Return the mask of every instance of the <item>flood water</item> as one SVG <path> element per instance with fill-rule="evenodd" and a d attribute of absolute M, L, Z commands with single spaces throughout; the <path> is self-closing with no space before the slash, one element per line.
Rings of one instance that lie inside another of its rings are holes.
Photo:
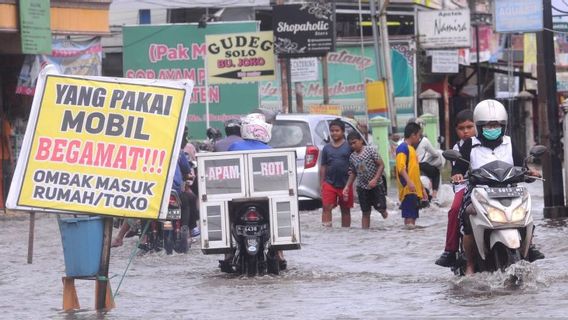
<path fill-rule="evenodd" d="M 546 259 L 530 264 L 521 262 L 503 273 L 477 274 L 471 277 L 457 277 L 448 270 L 433 263 L 443 249 L 448 207 L 423 209 L 416 230 L 406 230 L 394 203 L 389 206 L 390 217 L 384 221 L 377 212 L 373 212 L 370 230 L 361 230 L 361 213 L 357 206 L 352 213 L 352 228 L 341 228 L 339 210 L 334 211 L 334 228 L 320 227 L 321 211 L 305 211 L 301 213 L 302 249 L 285 252 L 289 268 L 280 275 L 249 278 L 223 274 L 217 267 L 218 255 L 203 255 L 195 243 L 186 255 L 175 254 L 171 256 L 155 253 L 135 257 L 122 283 L 115 300 L 117 307 L 104 315 L 94 312 L 94 282 L 77 280 L 76 285 L 82 309 L 72 313 L 61 312 L 64 269 L 63 255 L 57 222 L 54 215 L 41 214 L 37 219 L 33 264 L 27 264 L 28 215 L 0 216 L 0 319 L 86 319 L 98 317 L 112 319 L 240 319 L 251 317 L 262 319 L 345 319 L 473 317 L 514 318 L 565 318 L 568 313 L 568 229 L 566 220 L 543 220 L 542 185 L 538 182 L 531 185 L 534 217 L 537 226 L 535 242 L 546 255 Z M 122 247 L 112 249 L 110 272 L 112 289 L 116 290 L 137 239 L 128 237 Z M 521 279 L 515 284 L 510 281 L 510 273 Z"/>

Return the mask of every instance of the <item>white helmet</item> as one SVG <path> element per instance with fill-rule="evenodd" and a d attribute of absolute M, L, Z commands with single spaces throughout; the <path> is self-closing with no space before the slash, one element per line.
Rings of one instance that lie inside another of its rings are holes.
<path fill-rule="evenodd" d="M 474 110 L 473 117 L 476 126 L 482 126 L 490 122 L 498 122 L 503 126 L 507 126 L 508 115 L 506 110 L 504 106 L 500 102 L 491 99 L 487 99 L 482 101 L 477 104 Z"/>
<path fill-rule="evenodd" d="M 264 115 L 259 113 L 253 113 L 248 115 L 241 119 L 241 137 L 244 139 L 256 140 L 260 141 L 264 143 L 268 143 L 271 139 L 271 135 L 272 125 L 266 122 Z"/>

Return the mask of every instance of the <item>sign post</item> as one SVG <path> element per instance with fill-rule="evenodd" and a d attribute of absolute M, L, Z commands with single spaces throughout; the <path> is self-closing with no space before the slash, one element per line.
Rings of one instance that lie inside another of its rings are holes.
<path fill-rule="evenodd" d="M 301 4 L 277 5 L 273 7 L 273 26 L 275 43 L 274 44 L 276 55 L 287 58 L 298 57 L 307 57 L 311 56 L 322 57 L 322 66 L 324 99 L 324 103 L 329 103 L 328 87 L 326 82 L 327 66 L 325 59 L 328 52 L 335 50 L 335 17 L 334 2 L 319 2 L 315 1 Z M 301 90 L 301 86 L 297 86 L 296 91 Z M 304 100 L 300 98 L 299 101 Z"/>

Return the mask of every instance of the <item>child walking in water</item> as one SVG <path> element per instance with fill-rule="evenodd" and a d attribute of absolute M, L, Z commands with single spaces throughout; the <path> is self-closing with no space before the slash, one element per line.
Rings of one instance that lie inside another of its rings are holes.
<path fill-rule="evenodd" d="M 350 208 L 353 208 L 353 193 L 352 188 L 349 189 L 346 196 L 343 195 L 343 191 L 348 179 L 348 175 L 349 157 L 351 153 L 351 149 L 345 138 L 345 124 L 338 118 L 330 121 L 329 128 L 331 141 L 324 146 L 321 155 L 320 176 L 322 204 L 323 208 L 322 213 L 322 225 L 332 227 L 332 209 L 338 205 L 340 206 L 342 227 L 350 227 L 351 221 Z"/>
<path fill-rule="evenodd" d="M 419 205 L 420 201 L 423 197 L 423 189 L 420 178 L 420 171 L 418 159 L 414 146 L 419 142 L 421 135 L 421 127 L 415 123 L 408 123 L 405 128 L 404 133 L 404 141 L 397 147 L 396 154 L 396 175 L 399 194 L 399 198 L 401 202 L 400 208 L 404 224 L 409 228 L 414 228 L 416 219 L 419 217 Z"/>
<path fill-rule="evenodd" d="M 357 192 L 362 212 L 362 228 L 367 230 L 370 226 L 371 207 L 374 207 L 386 219 L 388 215 L 386 208 L 386 198 L 385 191 L 382 184 L 382 174 L 384 170 L 384 165 L 383 161 L 379 156 L 375 148 L 369 146 L 365 146 L 361 136 L 357 131 L 353 131 L 348 134 L 347 139 L 353 151 L 350 156 L 349 163 L 349 179 L 343 191 L 344 196 L 348 196 L 349 191 L 356 177 L 357 179 Z"/>

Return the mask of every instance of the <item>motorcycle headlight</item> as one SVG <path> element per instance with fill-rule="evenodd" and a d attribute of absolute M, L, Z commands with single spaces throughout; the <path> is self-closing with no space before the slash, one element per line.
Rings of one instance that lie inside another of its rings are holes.
<path fill-rule="evenodd" d="M 528 198 L 524 197 L 523 202 L 512 211 L 511 218 L 511 222 L 517 222 L 521 221 L 525 218 L 527 211 L 527 199 Z"/>
<path fill-rule="evenodd" d="M 486 208 L 487 212 L 487 216 L 491 222 L 504 223 L 508 222 L 504 212 L 501 210 L 494 207 L 489 206 L 487 207 Z"/>

